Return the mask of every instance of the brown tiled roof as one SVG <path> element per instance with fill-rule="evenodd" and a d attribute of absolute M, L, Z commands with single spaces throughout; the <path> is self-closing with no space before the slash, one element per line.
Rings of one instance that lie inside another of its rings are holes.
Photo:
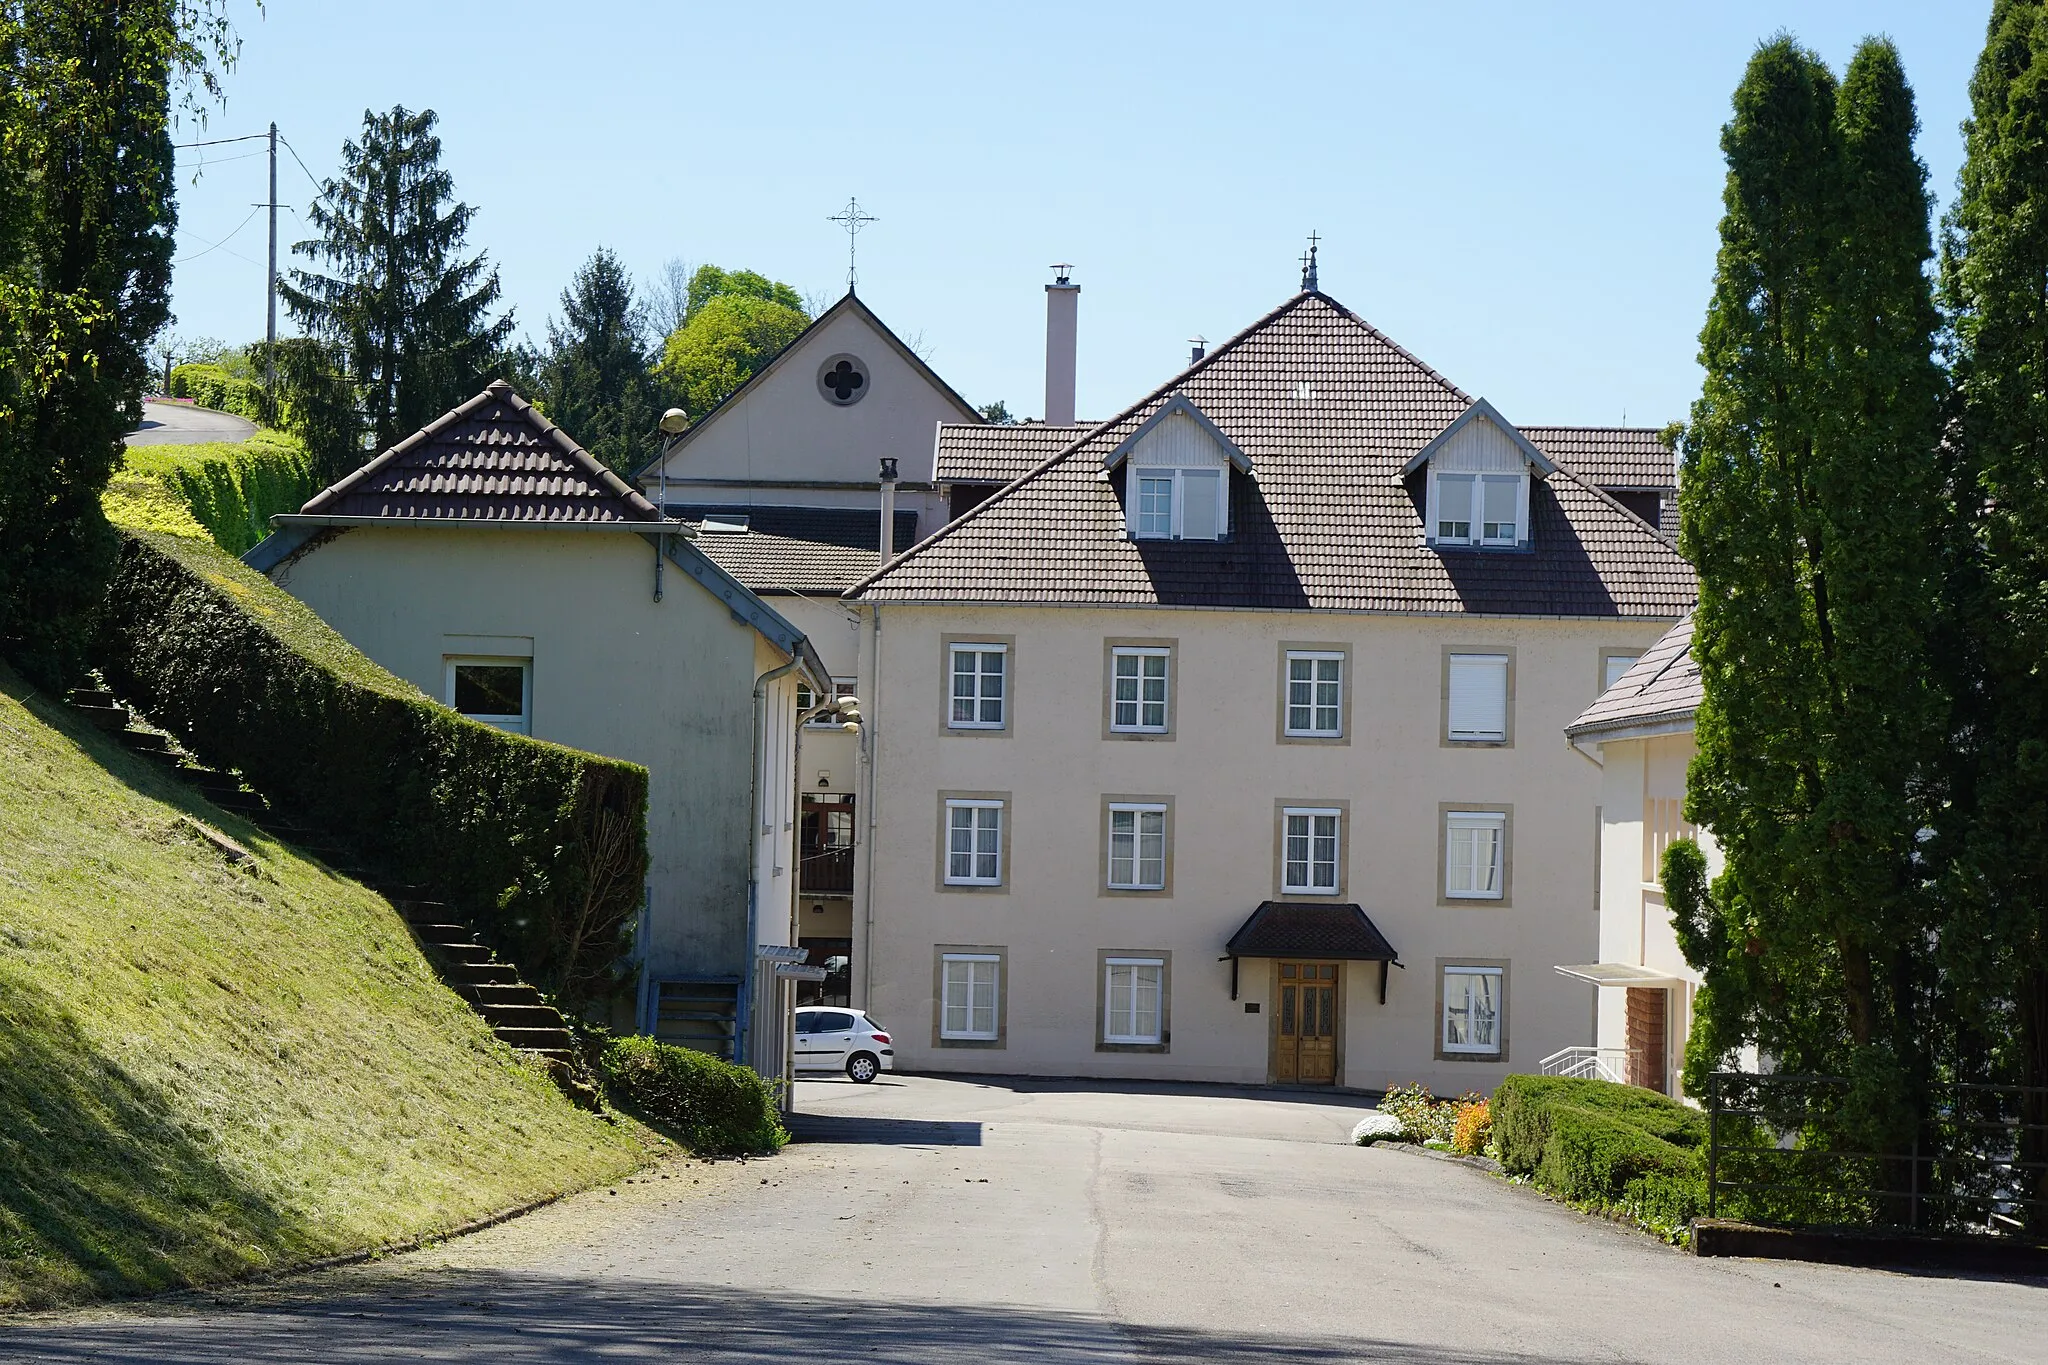
<path fill-rule="evenodd" d="M 1665 634 L 1583 713 L 1566 728 L 1566 735 L 1575 739 L 1617 730 L 1689 721 L 1701 703 L 1701 674 L 1691 654 L 1692 620 L 1690 614 Z"/>
<path fill-rule="evenodd" d="M 663 506 L 668 515 L 701 525 L 706 517 L 746 521 L 746 531 L 700 531 L 693 546 L 757 593 L 837 596 L 876 568 L 878 560 L 879 511 L 855 508 L 679 504 L 671 502 Z M 917 513 L 908 509 L 895 512 L 892 553 L 900 553 L 916 542 Z"/>
<path fill-rule="evenodd" d="M 1532 486 L 1530 552 L 1440 551 L 1423 543 L 1422 477 L 1401 478 L 1401 466 L 1471 405 L 1472 399 L 1325 295 L 1300 294 L 1167 385 L 891 562 L 853 592 L 868 599 L 1119 605 L 1123 604 L 1667 619 L 1682 615 L 1695 599 L 1695 576 L 1670 544 L 1568 467 Z M 1104 457 L 1174 393 L 1184 394 L 1251 459 L 1253 474 L 1231 476 L 1231 538 L 1224 542 L 1135 541 L 1126 536 L 1119 483 L 1103 479 Z"/>
<path fill-rule="evenodd" d="M 1354 903 L 1335 903 L 1263 901 L 1226 943 L 1225 954 L 1238 957 L 1285 957 L 1298 956 L 1361 960 L 1395 961 L 1399 955 L 1360 907 Z"/>
<path fill-rule="evenodd" d="M 1676 459 L 1657 429 L 1630 428 L 1525 427 L 1520 429 L 1533 444 L 1592 484 L 1601 488 L 1676 489 Z"/>
<path fill-rule="evenodd" d="M 1090 431 L 1092 424 L 1051 424 L 1035 422 L 1008 425 L 943 423 L 938 430 L 935 478 L 941 484 L 960 482 L 1009 484 Z"/>
<path fill-rule="evenodd" d="M 433 519 L 502 523 L 596 523 L 658 520 L 654 506 L 499 380 L 477 395 L 389 449 L 306 503 L 301 515 Z"/>

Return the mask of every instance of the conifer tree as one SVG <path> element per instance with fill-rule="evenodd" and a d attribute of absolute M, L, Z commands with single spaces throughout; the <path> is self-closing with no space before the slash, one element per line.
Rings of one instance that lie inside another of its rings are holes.
<path fill-rule="evenodd" d="M 1955 396 L 1949 446 L 1953 495 L 1964 532 L 1950 582 L 1951 606 L 1959 626 L 1955 784 L 1943 827 L 1953 856 L 1944 888 L 1954 911 L 1942 944 L 1962 1013 L 1979 1021 L 1992 1071 L 2004 1081 L 2048 1088 L 2048 303 L 2041 283 L 2048 278 L 2048 7 L 2036 0 L 1997 0 L 1973 80 L 1959 193 L 1945 226 L 1942 277 Z M 2025 1131 L 2021 1158 L 2048 1161 L 2048 1130 Z M 2027 1097 L 2024 1118 L 2048 1125 L 2048 1091 Z M 2039 1169 L 2024 1170 L 2036 1196 L 2048 1191 Z"/>
<path fill-rule="evenodd" d="M 561 295 L 562 319 L 549 321 L 547 348 L 534 358 L 533 397 L 556 424 L 612 469 L 628 475 L 653 457 L 655 427 L 665 406 L 662 387 L 651 372 L 652 359 L 646 344 L 647 309 L 635 294 L 632 280 L 613 251 L 600 247 L 576 273 Z"/>
<path fill-rule="evenodd" d="M 441 165 L 436 113 L 395 107 L 385 115 L 365 110 L 361 141 L 344 141 L 342 173 L 325 184 L 308 217 L 321 236 L 295 244 L 293 250 L 332 271 L 294 269 L 278 292 L 306 331 L 340 348 L 361 397 L 365 422 L 376 449 L 386 448 L 483 387 L 500 367 L 514 320 L 489 316 L 501 293 L 499 279 L 484 253 L 464 255 L 474 208 L 455 200 L 452 177 Z"/>
<path fill-rule="evenodd" d="M 1943 710 L 1927 676 L 1926 642 L 1936 613 L 1940 372 L 1934 362 L 1926 169 L 1913 156 L 1914 104 L 1895 50 L 1881 39 L 1864 42 L 1839 87 L 1820 59 L 1782 35 L 1759 48 L 1737 92 L 1723 143 L 1729 166 L 1716 284 L 1700 346 L 1706 379 L 1684 442 L 1680 544 L 1701 575 L 1693 646 L 1704 682 L 1687 816 L 1715 833 L 1728 865 L 1710 890 L 1686 867 L 1667 885 L 1683 944 L 1706 974 L 1707 997 L 1688 1059 L 1688 1088 L 1703 1091 L 1705 1071 L 1745 1042 L 1776 1056 L 1782 1069 L 1847 1075 L 1853 1083 L 1841 1136 L 1893 1148 L 1909 1142 L 1929 1074 L 1930 909 L 1916 847 L 1925 822 L 1924 777 L 1939 748 Z"/>

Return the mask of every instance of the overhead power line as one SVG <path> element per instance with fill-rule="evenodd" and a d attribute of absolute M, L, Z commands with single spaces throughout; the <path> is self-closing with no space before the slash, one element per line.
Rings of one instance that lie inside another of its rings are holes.
<path fill-rule="evenodd" d="M 181 144 L 172 144 L 179 149 L 185 149 L 233 143 L 267 138 L 268 133 L 200 141 Z"/>
<path fill-rule="evenodd" d="M 266 205 L 258 205 L 253 207 L 251 212 L 237 227 L 218 242 L 207 243 L 206 249 L 175 260 L 171 264 L 176 265 L 199 258 L 217 250 L 224 250 L 227 242 L 233 239 Z M 229 254 L 253 264 L 260 264 L 231 250 Z"/>

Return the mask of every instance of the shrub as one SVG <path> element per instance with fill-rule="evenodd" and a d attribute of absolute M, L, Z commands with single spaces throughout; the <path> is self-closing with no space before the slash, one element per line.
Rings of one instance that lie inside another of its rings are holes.
<path fill-rule="evenodd" d="M 461 717 L 368 661 L 297 601 L 208 542 L 131 530 L 110 591 L 98 654 L 108 679 L 211 764 L 239 769 L 252 786 L 311 828 L 326 830 L 399 879 L 431 887 L 542 986 L 574 1006 L 611 991 L 646 873 L 646 772 L 639 766 L 505 733 Z"/>
<path fill-rule="evenodd" d="M 1476 1155 L 1483 1151 L 1491 1135 L 1490 1103 L 1486 1099 L 1458 1105 L 1451 1143 L 1452 1150 L 1461 1154 Z"/>
<path fill-rule="evenodd" d="M 1702 1152 L 1707 1137 L 1705 1115 L 1667 1097 L 1644 1089 L 1595 1080 L 1518 1075 L 1508 1077 L 1495 1092 L 1490 1106 L 1494 1144 L 1506 1171 L 1532 1176 L 1537 1186 L 1563 1200 L 1622 1215 L 1666 1238 L 1681 1237 L 1691 1219 L 1704 1213 L 1706 1198 Z"/>
<path fill-rule="evenodd" d="M 189 536 L 208 536 L 229 554 L 241 554 L 268 534 L 271 515 L 297 510 L 320 489 L 311 460 L 299 442 L 278 432 L 259 431 L 247 442 L 130 448 L 102 500 L 109 519 L 120 526 Z"/>
<path fill-rule="evenodd" d="M 222 366 L 214 363 L 193 363 L 173 367 L 170 378 L 169 396 L 189 399 L 201 406 L 232 413 L 260 422 L 269 423 L 275 417 L 261 383 L 251 379 L 238 377 Z"/>
<path fill-rule="evenodd" d="M 1378 1105 L 1381 1111 L 1393 1114 L 1400 1118 L 1409 1137 L 1418 1142 L 1435 1142 L 1449 1145 L 1454 1134 L 1460 1106 L 1479 1101 L 1484 1098 L 1472 1091 L 1454 1100 L 1438 1100 L 1427 1087 L 1418 1084 L 1393 1087 L 1386 1091 Z"/>
<path fill-rule="evenodd" d="M 600 1069 L 609 1096 L 617 1105 L 670 1132 L 694 1153 L 707 1156 L 757 1155 L 777 1152 L 789 1139 L 777 1111 L 775 1087 L 751 1070 L 693 1050 L 638 1036 L 614 1040 L 601 1055 Z"/>
<path fill-rule="evenodd" d="M 1400 1118 L 1390 1113 L 1374 1111 L 1366 1113 L 1354 1127 L 1350 1136 L 1355 1145 L 1368 1146 L 1380 1141 L 1409 1141 L 1405 1126 Z"/>

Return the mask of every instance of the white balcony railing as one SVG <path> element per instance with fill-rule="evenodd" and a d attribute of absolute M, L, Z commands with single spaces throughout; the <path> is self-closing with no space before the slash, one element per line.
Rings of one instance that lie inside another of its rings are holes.
<path fill-rule="evenodd" d="M 1636 1055 L 1634 1050 L 1622 1048 L 1603 1048 L 1591 1046 L 1572 1046 L 1563 1049 L 1543 1059 L 1540 1065 L 1542 1074 L 1587 1079 L 1600 1079 L 1619 1084 L 1628 1084 L 1629 1061 Z"/>

